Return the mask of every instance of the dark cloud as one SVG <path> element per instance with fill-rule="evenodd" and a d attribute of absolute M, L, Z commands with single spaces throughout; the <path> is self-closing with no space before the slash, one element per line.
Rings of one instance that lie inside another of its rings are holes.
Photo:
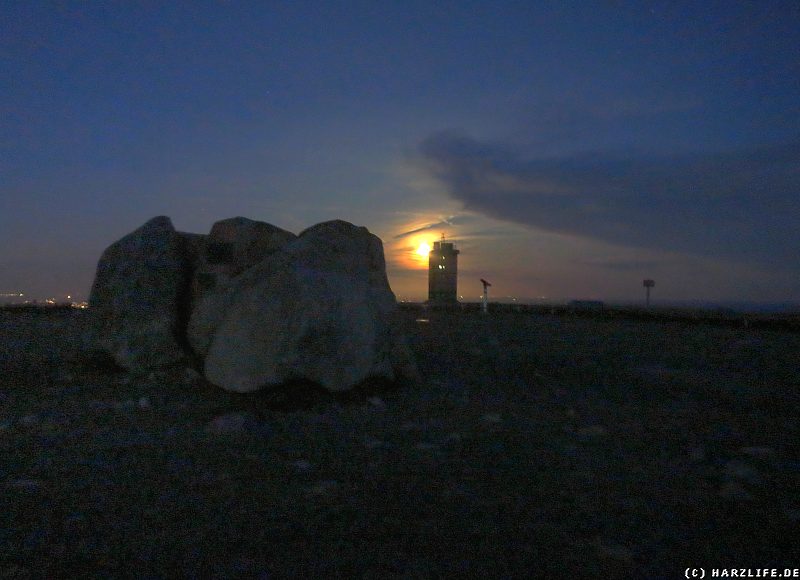
<path fill-rule="evenodd" d="M 630 271 L 646 271 L 658 268 L 666 263 L 662 261 L 633 259 L 623 260 L 618 259 L 614 260 L 583 261 L 577 263 L 615 271 L 625 272 Z"/>
<path fill-rule="evenodd" d="M 457 132 L 443 132 L 427 138 L 418 148 L 424 168 L 440 181 L 454 199 L 460 200 L 469 211 L 554 232 L 587 237 L 627 246 L 739 259 L 776 266 L 798 267 L 800 244 L 800 141 L 728 153 L 672 157 L 639 157 L 599 154 L 552 158 L 525 158 L 518 150 L 500 145 L 480 142 Z"/>

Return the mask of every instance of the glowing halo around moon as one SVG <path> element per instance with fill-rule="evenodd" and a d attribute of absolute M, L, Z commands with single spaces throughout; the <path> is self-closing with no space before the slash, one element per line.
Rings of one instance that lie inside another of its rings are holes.
<path fill-rule="evenodd" d="M 422 242 L 416 250 L 416 254 L 422 257 L 426 257 L 428 256 L 431 249 L 430 245 L 426 242 Z"/>

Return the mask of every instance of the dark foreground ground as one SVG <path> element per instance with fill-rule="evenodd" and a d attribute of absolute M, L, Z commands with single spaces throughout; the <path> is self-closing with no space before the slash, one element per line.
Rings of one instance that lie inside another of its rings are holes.
<path fill-rule="evenodd" d="M 523 314 L 431 313 L 426 323 L 411 311 L 404 315 L 424 379 L 421 384 L 375 387 L 345 401 L 309 394 L 299 398 L 230 395 L 182 376 L 130 377 L 75 361 L 75 343 L 84 312 L 0 312 L 0 577 L 404 577 L 683 577 L 686 567 L 800 568 L 800 448 L 800 334 L 652 321 L 616 321 Z"/>

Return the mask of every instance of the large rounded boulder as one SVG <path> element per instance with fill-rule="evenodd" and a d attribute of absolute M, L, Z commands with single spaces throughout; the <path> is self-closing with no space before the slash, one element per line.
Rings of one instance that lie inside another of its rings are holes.
<path fill-rule="evenodd" d="M 235 217 L 216 222 L 204 240 L 193 269 L 192 284 L 192 315 L 187 331 L 187 339 L 195 353 L 202 359 L 206 354 L 214 331 L 225 311 L 233 282 L 237 277 L 255 265 L 281 249 L 288 243 L 296 239 L 297 235 L 270 224 L 241 217 Z"/>
<path fill-rule="evenodd" d="M 381 240 L 367 230 L 342 221 L 325 222 L 307 229 L 298 236 L 271 225 L 239 217 L 217 222 L 207 236 L 176 232 L 169 218 L 158 216 L 112 245 L 101 256 L 89 302 L 93 323 L 91 333 L 92 348 L 110 354 L 118 365 L 132 371 L 146 371 L 172 365 L 201 366 L 207 381 L 233 392 L 251 392 L 298 380 L 313 382 L 332 392 L 348 390 L 371 378 L 392 379 L 416 377 L 416 367 L 397 322 L 396 302 L 387 280 Z"/>
<path fill-rule="evenodd" d="M 236 278 L 221 292 L 218 300 L 202 302 L 193 314 L 190 329 L 195 326 L 194 319 L 215 320 L 215 324 L 204 326 L 205 340 L 197 341 L 204 343 L 204 374 L 210 382 L 230 391 L 250 392 L 298 379 L 312 381 L 331 391 L 345 391 L 370 378 L 396 379 L 398 372 L 409 374 L 410 356 L 395 326 L 396 301 L 387 281 L 381 240 L 365 229 L 342 221 L 331 221 L 314 226 Z M 214 313 L 203 312 L 203 307 L 216 309 Z"/>
<path fill-rule="evenodd" d="M 90 335 L 91 348 L 108 354 L 120 366 L 133 372 L 186 363 L 187 353 L 183 346 L 183 327 L 188 314 L 186 300 L 187 282 L 191 274 L 186 245 L 188 241 L 176 231 L 168 217 L 161 216 L 152 219 L 139 228 L 108 247 L 100 258 L 89 299 L 90 312 L 92 320 Z"/>

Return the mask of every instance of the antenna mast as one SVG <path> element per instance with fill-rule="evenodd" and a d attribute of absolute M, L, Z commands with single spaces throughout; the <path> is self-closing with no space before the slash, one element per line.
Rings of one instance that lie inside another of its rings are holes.
<path fill-rule="evenodd" d="M 651 289 L 655 286 L 654 280 L 650 279 L 643 280 L 643 285 L 646 290 L 646 308 L 650 308 L 650 293 Z"/>
<path fill-rule="evenodd" d="M 484 279 L 481 279 L 482 285 L 483 285 L 482 306 L 481 308 L 483 313 L 488 313 L 488 288 L 492 285 Z"/>

